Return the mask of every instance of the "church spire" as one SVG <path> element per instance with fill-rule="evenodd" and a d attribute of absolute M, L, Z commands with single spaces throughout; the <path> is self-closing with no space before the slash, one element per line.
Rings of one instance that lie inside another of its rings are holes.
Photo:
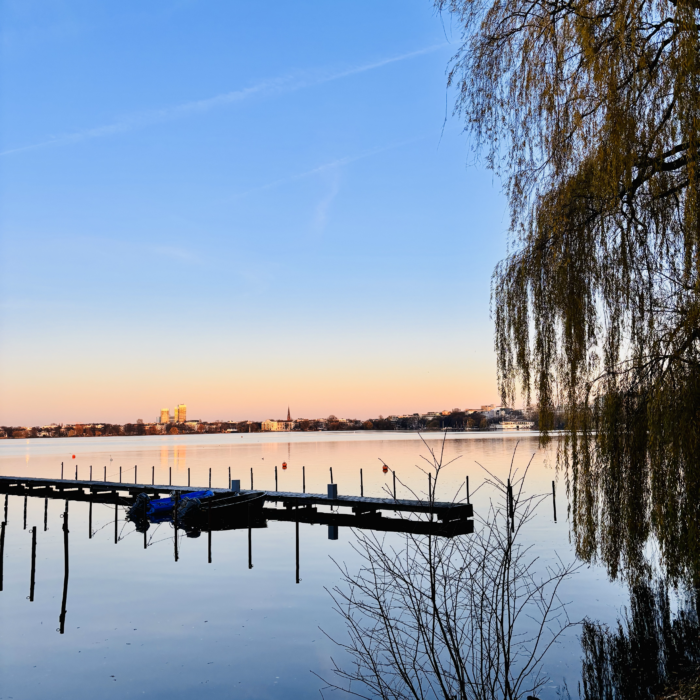
<path fill-rule="evenodd" d="M 288 409 L 287 420 L 288 422 L 292 420 L 291 418 L 289 406 L 288 405 Z"/>

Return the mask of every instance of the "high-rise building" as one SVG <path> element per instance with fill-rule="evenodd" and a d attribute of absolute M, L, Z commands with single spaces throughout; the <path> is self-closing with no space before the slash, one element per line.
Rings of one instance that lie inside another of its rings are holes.
<path fill-rule="evenodd" d="M 160 423 L 163 424 L 167 424 L 169 421 L 169 409 L 167 408 L 162 408 L 160 412 Z"/>
<path fill-rule="evenodd" d="M 180 403 L 175 409 L 175 422 L 182 423 L 186 422 L 186 405 Z"/>

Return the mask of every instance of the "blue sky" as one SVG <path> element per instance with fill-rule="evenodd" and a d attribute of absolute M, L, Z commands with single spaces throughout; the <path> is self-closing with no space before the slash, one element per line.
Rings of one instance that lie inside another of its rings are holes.
<path fill-rule="evenodd" d="M 473 159 L 446 86 L 446 68 L 459 34 L 425 2 L 105 2 L 23 0 L 3 2 L 1 278 L 0 339 L 1 422 L 17 424 L 70 421 L 154 419 L 160 408 L 184 401 L 195 418 L 264 418 L 281 415 L 289 402 L 295 414 L 364 416 L 471 406 L 497 400 L 489 294 L 491 270 L 506 251 L 507 209 L 498 181 Z"/>

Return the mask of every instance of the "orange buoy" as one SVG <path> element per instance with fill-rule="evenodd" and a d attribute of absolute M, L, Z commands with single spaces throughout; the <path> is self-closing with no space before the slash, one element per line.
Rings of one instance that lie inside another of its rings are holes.
<path fill-rule="evenodd" d="M 387 473 L 389 469 L 387 465 L 383 465 L 382 471 L 384 472 L 382 473 Z"/>
<path fill-rule="evenodd" d="M 285 462 L 282 463 L 282 468 L 286 470 L 287 468 L 287 463 Z"/>
<path fill-rule="evenodd" d="M 73 454 L 72 457 L 74 460 L 76 456 Z"/>

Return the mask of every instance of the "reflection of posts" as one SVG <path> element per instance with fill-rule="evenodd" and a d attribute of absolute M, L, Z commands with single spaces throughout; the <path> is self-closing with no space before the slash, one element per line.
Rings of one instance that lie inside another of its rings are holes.
<path fill-rule="evenodd" d="M 44 507 L 44 530 L 46 533 L 47 529 L 47 525 L 48 505 L 48 497 L 45 498 Z"/>
<path fill-rule="evenodd" d="M 300 558 L 299 529 L 299 523 L 298 520 L 295 524 L 296 530 L 296 583 L 299 584 L 300 582 Z"/>
<path fill-rule="evenodd" d="M 253 568 L 252 555 L 252 528 L 248 527 L 248 568 L 251 569 Z"/>
<path fill-rule="evenodd" d="M 33 526 L 32 531 L 32 539 L 31 562 L 30 589 L 30 593 L 29 598 L 30 602 L 34 602 L 35 582 L 36 560 L 36 526 Z"/>
<path fill-rule="evenodd" d="M 66 501 L 63 517 L 64 551 L 64 579 L 62 600 L 61 611 L 59 619 L 59 630 L 60 634 L 64 634 L 66 610 L 69 570 L 69 558 L 68 537 L 69 533 L 68 524 L 68 501 Z"/>
<path fill-rule="evenodd" d="M 3 572 L 4 552 L 5 530 L 6 526 L 6 522 L 3 521 L 0 525 L 0 591 L 4 590 L 3 589 Z"/>

